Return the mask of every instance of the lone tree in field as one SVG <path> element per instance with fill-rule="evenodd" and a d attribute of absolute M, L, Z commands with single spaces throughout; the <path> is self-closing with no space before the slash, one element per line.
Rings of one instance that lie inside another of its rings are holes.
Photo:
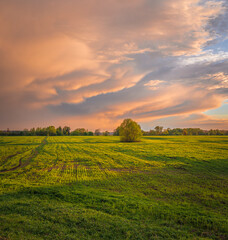
<path fill-rule="evenodd" d="M 120 140 L 123 142 L 135 142 L 140 141 L 142 134 L 141 128 L 139 124 L 138 124 L 134 121 L 131 119 L 125 119 L 120 126 L 119 129 Z"/>

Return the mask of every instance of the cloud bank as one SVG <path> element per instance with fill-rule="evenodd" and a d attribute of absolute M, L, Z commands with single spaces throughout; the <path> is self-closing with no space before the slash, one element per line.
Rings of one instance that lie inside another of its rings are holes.
<path fill-rule="evenodd" d="M 164 0 L 160 1 L 140 0 L 124 0 L 120 1 L 112 0 L 103 1 L 99 0 L 68 0 L 64 1 L 56 0 L 37 1 L 21 0 L 0 1 L 0 112 L 0 128 L 20 128 L 45 125 L 49 124 L 62 125 L 69 124 L 73 128 L 80 127 L 108 129 L 113 129 L 125 118 L 129 117 L 138 121 L 147 128 L 169 120 L 172 126 L 199 126 L 207 129 L 211 127 L 228 128 L 228 115 L 224 113 L 224 119 L 208 116 L 202 112 L 220 107 L 224 100 L 228 98 L 228 49 L 225 45 L 228 35 L 226 20 L 228 13 L 228 3 L 221 1 L 179 0 Z M 190 116 L 198 116 L 197 120 Z"/>

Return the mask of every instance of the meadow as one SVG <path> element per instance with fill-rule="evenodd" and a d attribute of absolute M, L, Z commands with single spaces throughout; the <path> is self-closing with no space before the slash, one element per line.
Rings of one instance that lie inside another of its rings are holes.
<path fill-rule="evenodd" d="M 153 136 L 143 137 L 141 142 L 131 143 L 123 143 L 119 141 L 119 137 L 109 136 L 84 136 L 52 136 L 44 137 L 29 137 L 0 137 L 0 240 L 17 239 L 70 239 L 96 239 L 217 239 L 228 239 L 228 144 L 228 136 Z"/>

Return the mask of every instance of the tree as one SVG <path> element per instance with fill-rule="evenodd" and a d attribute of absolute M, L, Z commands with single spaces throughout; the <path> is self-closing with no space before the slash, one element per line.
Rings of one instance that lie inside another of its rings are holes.
<path fill-rule="evenodd" d="M 101 135 L 101 133 L 99 129 L 96 129 L 95 132 L 96 137 L 97 136 Z"/>
<path fill-rule="evenodd" d="M 23 135 L 25 136 L 29 136 L 29 131 L 26 127 L 23 131 Z"/>
<path fill-rule="evenodd" d="M 78 131 L 80 136 L 86 136 L 88 131 L 89 130 L 87 130 L 84 128 L 77 128 L 76 131 Z"/>
<path fill-rule="evenodd" d="M 140 139 L 142 135 L 142 133 L 140 125 L 136 123 L 136 122 L 131 119 L 125 119 L 120 126 L 119 132 L 120 136 L 120 140 L 123 142 L 133 142 L 140 141 Z"/>
<path fill-rule="evenodd" d="M 164 129 L 162 134 L 164 135 L 168 135 L 169 133 L 170 132 L 166 129 Z"/>
<path fill-rule="evenodd" d="M 71 131 L 71 135 L 74 136 L 79 136 L 80 134 L 80 132 L 76 129 L 73 131 Z"/>
<path fill-rule="evenodd" d="M 103 136 L 108 136 L 109 134 L 108 130 L 107 132 L 106 130 L 104 133 L 103 131 Z"/>
<path fill-rule="evenodd" d="M 35 136 L 36 135 L 36 131 L 34 127 L 30 129 L 30 134 L 31 136 Z"/>
<path fill-rule="evenodd" d="M 50 136 L 55 136 L 56 134 L 56 130 L 54 126 L 51 126 L 47 127 L 47 135 Z"/>
<path fill-rule="evenodd" d="M 156 126 L 155 129 L 157 135 L 160 135 L 162 133 L 163 127 L 161 126 Z"/>
<path fill-rule="evenodd" d="M 63 131 L 63 135 L 70 135 L 70 127 L 66 126 L 64 126 Z"/>
<path fill-rule="evenodd" d="M 119 136 L 119 133 L 120 127 L 118 127 L 114 130 L 113 135 L 115 136 Z"/>
<path fill-rule="evenodd" d="M 183 135 L 187 135 L 187 129 L 183 129 Z"/>
<path fill-rule="evenodd" d="M 38 127 L 36 129 L 36 136 L 40 136 L 41 134 L 41 129 L 42 128 Z"/>
<path fill-rule="evenodd" d="M 47 130 L 47 128 L 42 128 L 41 131 L 41 136 L 47 136 L 48 135 Z"/>
<path fill-rule="evenodd" d="M 71 131 L 71 135 L 76 136 L 87 136 L 88 134 L 88 130 L 87 130 L 84 128 L 79 128 L 75 129 L 72 133 Z"/>
<path fill-rule="evenodd" d="M 63 135 L 63 131 L 61 126 L 60 126 L 56 129 L 56 133 L 58 136 L 62 136 Z"/>
<path fill-rule="evenodd" d="M 149 135 L 152 136 L 156 135 L 156 131 L 151 129 L 149 132 Z"/>
<path fill-rule="evenodd" d="M 92 131 L 89 131 L 88 134 L 88 136 L 93 136 L 94 135 Z"/>

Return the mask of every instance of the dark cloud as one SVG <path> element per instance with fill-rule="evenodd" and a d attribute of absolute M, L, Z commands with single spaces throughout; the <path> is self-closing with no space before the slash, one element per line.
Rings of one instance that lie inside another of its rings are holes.
<path fill-rule="evenodd" d="M 207 25 L 206 28 L 209 31 L 215 36 L 217 35 L 217 37 L 227 37 L 228 35 L 227 18 L 228 20 L 228 2 L 226 1 L 218 1 L 222 3 L 223 11 L 222 9 L 221 13 L 210 20 L 209 20 Z"/>

